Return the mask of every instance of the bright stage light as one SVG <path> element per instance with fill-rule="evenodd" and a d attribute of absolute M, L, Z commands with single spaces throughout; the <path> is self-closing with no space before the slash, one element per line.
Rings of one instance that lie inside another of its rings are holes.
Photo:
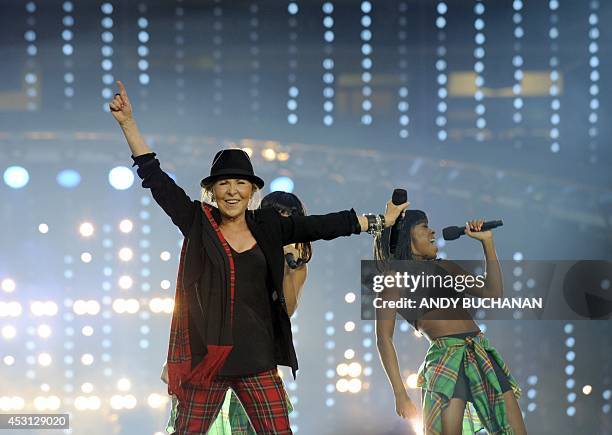
<path fill-rule="evenodd" d="M 252 157 L 253 153 L 253 152 L 252 148 L 248 147 L 243 147 L 242 150 L 250 157 Z"/>
<path fill-rule="evenodd" d="M 133 225 L 132 221 L 128 219 L 125 219 L 120 222 L 119 227 L 120 231 L 124 233 L 128 233 L 132 231 L 133 229 Z"/>
<path fill-rule="evenodd" d="M 42 338 L 47 338 L 51 336 L 52 332 L 52 331 L 49 325 L 43 324 L 38 326 L 37 330 L 37 334 Z"/>
<path fill-rule="evenodd" d="M 274 149 L 270 148 L 264 148 L 261 153 L 265 160 L 271 161 L 275 160 L 276 156 L 276 152 Z"/>
<path fill-rule="evenodd" d="M 66 169 L 60 172 L 59 172 L 56 178 L 59 185 L 66 188 L 73 188 L 79 185 L 81 181 L 81 177 L 79 173 L 75 170 L 71 169 Z"/>
<path fill-rule="evenodd" d="M 352 332 L 355 328 L 355 323 L 351 321 L 349 321 L 345 323 L 344 327 L 345 331 L 350 332 Z"/>
<path fill-rule="evenodd" d="M 345 301 L 348 303 L 353 303 L 356 299 L 355 293 L 351 292 L 348 292 L 345 296 Z"/>
<path fill-rule="evenodd" d="M 84 365 L 88 366 L 94 363 L 94 359 L 93 355 L 89 354 L 83 354 L 81 357 L 81 363 Z"/>
<path fill-rule="evenodd" d="M 294 189 L 294 183 L 291 178 L 284 176 L 274 178 L 270 184 L 270 191 L 272 192 L 277 191 L 281 191 L 291 193 Z"/>
<path fill-rule="evenodd" d="M 92 384 L 88 382 L 81 384 L 81 391 L 84 393 L 88 394 L 92 392 L 94 388 Z"/>
<path fill-rule="evenodd" d="M 341 379 L 339 379 L 336 384 L 336 390 L 339 392 L 343 393 L 348 391 L 349 387 L 349 382 L 347 379 L 343 378 Z"/>
<path fill-rule="evenodd" d="M 3 337 L 4 338 L 8 340 L 12 339 L 16 336 L 16 332 L 17 332 L 15 327 L 11 325 L 7 325 L 2 328 L 1 332 Z"/>
<path fill-rule="evenodd" d="M 101 404 L 100 398 L 97 396 L 79 396 L 75 399 L 74 404 L 76 409 L 81 411 L 90 410 L 96 410 L 100 408 Z"/>
<path fill-rule="evenodd" d="M 45 367 L 49 366 L 52 362 L 52 360 L 51 356 L 47 353 L 42 353 L 38 355 L 38 362 L 41 366 Z"/>
<path fill-rule="evenodd" d="M 348 391 L 351 393 L 355 394 L 361 391 L 362 387 L 362 383 L 360 379 L 356 378 L 352 379 L 348 382 Z"/>
<path fill-rule="evenodd" d="M 79 233 L 80 233 L 82 237 L 89 237 L 93 235 L 94 233 L 94 227 L 91 223 L 87 222 L 83 222 L 79 227 Z"/>
<path fill-rule="evenodd" d="M 49 226 L 47 224 L 43 223 L 41 223 L 38 227 L 38 231 L 42 234 L 47 234 L 49 230 Z"/>
<path fill-rule="evenodd" d="M 343 377 L 348 375 L 349 366 L 345 363 L 341 363 L 337 365 L 336 371 L 339 376 Z"/>
<path fill-rule="evenodd" d="M 129 248 L 127 247 L 123 247 L 125 248 L 120 249 L 119 254 L 118 254 L 120 259 L 125 262 L 130 261 L 133 257 L 133 251 Z"/>
<path fill-rule="evenodd" d="M 15 364 L 15 359 L 13 356 L 9 355 L 8 355 L 3 358 L 3 363 L 7 366 L 11 366 Z"/>
<path fill-rule="evenodd" d="M 155 393 L 148 395 L 147 401 L 148 405 L 152 408 L 158 409 L 164 407 L 165 407 L 168 402 L 168 398 L 169 399 L 167 395 L 162 395 Z"/>
<path fill-rule="evenodd" d="M 117 381 L 117 388 L 121 391 L 126 392 L 130 390 L 131 388 L 131 383 L 129 379 L 127 378 L 122 378 Z"/>
<path fill-rule="evenodd" d="M 15 189 L 19 189 L 24 187 L 28 184 L 29 180 L 29 175 L 28 171 L 24 168 L 20 166 L 11 166 L 6 169 L 3 176 L 5 184 L 10 187 Z"/>
<path fill-rule="evenodd" d="M 2 281 L 0 285 L 3 291 L 4 291 L 8 293 L 12 293 L 16 288 L 16 284 L 14 280 L 8 278 L 3 280 Z"/>
<path fill-rule="evenodd" d="M 20 316 L 22 312 L 22 308 L 20 304 L 15 301 L 8 302 L 0 301 L 0 317 L 16 317 Z"/>
<path fill-rule="evenodd" d="M 168 251 L 164 251 L 160 254 L 160 258 L 162 261 L 166 261 L 170 260 L 171 256 L 171 255 Z"/>
<path fill-rule="evenodd" d="M 588 395 L 590 395 L 592 391 L 592 386 L 590 385 L 584 385 L 582 390 L 583 394 Z"/>
<path fill-rule="evenodd" d="M 92 256 L 91 254 L 87 252 L 83 252 L 81 255 L 81 261 L 84 263 L 90 263 L 92 260 Z"/>
<path fill-rule="evenodd" d="M 344 354 L 344 356 L 346 359 L 350 359 L 354 358 L 355 354 L 354 350 L 352 349 L 347 349 Z"/>
<path fill-rule="evenodd" d="M 128 168 L 124 166 L 119 166 L 114 168 L 110 171 L 108 176 L 109 182 L 114 189 L 120 190 L 124 190 L 129 189 L 132 185 L 134 181 L 134 176 L 132 171 Z"/>
<path fill-rule="evenodd" d="M 31 310 L 34 315 L 41 316 L 45 315 L 48 316 L 52 316 L 56 315 L 58 311 L 58 307 L 56 303 L 52 301 L 47 301 L 45 302 L 40 301 L 32 303 Z M 35 306 L 34 308 L 34 304 L 38 304 Z"/>
<path fill-rule="evenodd" d="M 279 152 L 277 155 L 277 159 L 280 161 L 287 161 L 290 157 L 289 153 L 285 152 Z"/>
<path fill-rule="evenodd" d="M 418 376 L 416 373 L 411 373 L 407 378 L 407 384 L 408 388 L 414 389 L 417 388 L 417 384 Z"/>
<path fill-rule="evenodd" d="M 0 396 L 0 410 L 5 411 L 20 410 L 24 408 L 25 402 L 23 398 L 16 396 Z"/>
<path fill-rule="evenodd" d="M 84 326 L 81 331 L 84 336 L 92 336 L 94 332 L 94 328 L 88 325 L 86 326 Z"/>
<path fill-rule="evenodd" d="M 127 275 L 125 275 L 120 277 L 118 283 L 120 287 L 121 288 L 125 290 L 126 290 L 132 287 L 133 283 L 133 281 L 131 277 Z"/>
<path fill-rule="evenodd" d="M 45 397 L 43 396 L 37 396 L 34 400 L 34 406 L 37 411 L 56 410 L 60 408 L 61 402 L 58 396 L 53 396 Z"/>
<path fill-rule="evenodd" d="M 361 374 L 362 370 L 362 365 L 357 362 L 352 362 L 352 363 L 348 365 L 348 369 L 347 371 L 349 376 L 355 378 L 359 376 Z"/>
<path fill-rule="evenodd" d="M 140 308 L 140 306 L 139 302 L 135 299 L 129 299 L 127 300 L 126 301 L 126 306 L 125 308 L 127 313 L 132 314 L 136 313 Z"/>
<path fill-rule="evenodd" d="M 136 398 L 132 395 L 128 395 L 124 396 L 124 407 L 127 409 L 133 409 L 136 407 L 137 403 L 137 402 Z"/>
<path fill-rule="evenodd" d="M 161 288 L 165 290 L 167 290 L 169 289 L 171 284 L 169 280 L 162 280 L 160 284 Z"/>

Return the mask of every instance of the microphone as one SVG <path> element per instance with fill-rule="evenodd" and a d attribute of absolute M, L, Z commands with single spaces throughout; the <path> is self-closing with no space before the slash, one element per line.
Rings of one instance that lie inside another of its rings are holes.
<path fill-rule="evenodd" d="M 407 191 L 404 189 L 394 189 L 392 196 L 392 203 L 395 205 L 399 205 L 404 203 L 407 202 Z"/>
<path fill-rule="evenodd" d="M 465 234 L 465 226 L 460 227 L 458 226 L 450 226 L 443 229 L 443 238 L 448 241 L 457 239 L 461 236 Z M 498 227 L 503 226 L 502 220 L 495 220 L 493 221 L 488 221 L 484 222 L 480 231 L 485 231 L 493 229 Z"/>
<path fill-rule="evenodd" d="M 398 217 L 391 230 L 390 238 L 389 243 L 390 251 L 394 252 L 397 242 L 399 225 L 402 218 Z M 407 202 L 407 191 L 404 189 L 394 189 L 392 196 L 392 203 L 395 205 L 399 205 Z"/>
<path fill-rule="evenodd" d="M 298 266 L 298 264 L 293 254 L 292 253 L 289 253 L 285 254 L 285 259 L 288 266 L 292 269 L 296 269 Z"/>

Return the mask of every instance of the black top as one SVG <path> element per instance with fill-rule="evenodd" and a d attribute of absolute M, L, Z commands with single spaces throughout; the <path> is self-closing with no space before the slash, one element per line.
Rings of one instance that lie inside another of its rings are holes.
<path fill-rule="evenodd" d="M 220 372 L 223 376 L 246 376 L 275 368 L 274 353 L 274 337 L 271 309 L 271 300 L 269 291 L 266 259 L 260 247 L 256 244 L 252 249 L 239 253 L 231 248 L 235 269 L 235 294 L 233 336 L 233 348 Z"/>
<path fill-rule="evenodd" d="M 267 263 L 267 271 L 273 303 L 272 310 L 272 320 L 274 335 L 274 355 L 276 364 L 291 366 L 294 377 L 298 367 L 297 358 L 292 341 L 291 325 L 287 310 L 282 288 L 285 262 L 283 246 L 291 243 L 310 242 L 318 240 L 331 240 L 341 236 L 347 236 L 360 233 L 360 225 L 354 209 L 320 215 L 296 216 L 283 217 L 272 208 L 246 212 L 247 225 L 265 256 Z M 201 209 L 200 201 L 190 199 L 183 189 L 168 175 L 161 168 L 155 152 L 133 157 L 134 166 L 138 165 L 137 173 L 142 180 L 142 187 L 150 189 L 155 200 L 188 240 L 182 277 L 183 286 L 187 289 L 191 289 L 202 279 L 205 252 L 202 229 L 206 218 Z M 188 291 L 189 325 L 205 322 L 203 310 L 199 307 L 193 291 Z M 203 348 L 200 338 L 197 333 L 192 335 L 190 327 L 189 341 L 193 356 L 196 347 Z M 218 210 L 213 207 L 213 215 L 219 223 L 221 218 Z"/>

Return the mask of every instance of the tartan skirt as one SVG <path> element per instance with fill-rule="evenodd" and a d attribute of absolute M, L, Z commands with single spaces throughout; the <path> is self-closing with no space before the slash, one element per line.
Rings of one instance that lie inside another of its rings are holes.
<path fill-rule="evenodd" d="M 440 435 L 442 431 L 441 416 L 450 399 L 454 397 L 458 379 L 462 376 L 467 385 L 469 396 L 463 419 L 463 434 L 472 434 L 483 428 L 491 435 L 510 435 L 514 432 L 508 423 L 505 408 L 505 402 L 502 396 L 506 381 L 517 400 L 521 394 L 521 389 L 498 352 L 489 342 L 481 331 L 474 336 L 459 337 L 445 336 L 432 340 L 424 361 L 418 372 L 417 386 L 421 389 L 425 435 Z M 503 376 L 497 377 L 495 366 L 499 366 Z"/>

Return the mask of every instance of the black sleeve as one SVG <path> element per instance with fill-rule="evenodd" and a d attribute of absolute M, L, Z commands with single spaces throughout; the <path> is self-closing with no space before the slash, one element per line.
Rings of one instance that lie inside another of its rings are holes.
<path fill-rule="evenodd" d="M 279 215 L 283 244 L 310 242 L 318 240 L 331 240 L 341 236 L 348 236 L 352 234 L 359 234 L 361 230 L 355 211 L 353 209 L 322 215 L 296 216 L 286 217 Z"/>
<path fill-rule="evenodd" d="M 138 166 L 137 173 L 142 180 L 142 187 L 151 189 L 151 192 L 155 200 L 171 219 L 174 224 L 178 227 L 183 235 L 187 238 L 199 201 L 192 201 L 182 188 L 177 185 L 172 178 L 161 169 L 159 160 L 155 159 L 156 153 L 148 153 L 136 157 L 132 156 L 134 163 L 132 166 Z"/>

